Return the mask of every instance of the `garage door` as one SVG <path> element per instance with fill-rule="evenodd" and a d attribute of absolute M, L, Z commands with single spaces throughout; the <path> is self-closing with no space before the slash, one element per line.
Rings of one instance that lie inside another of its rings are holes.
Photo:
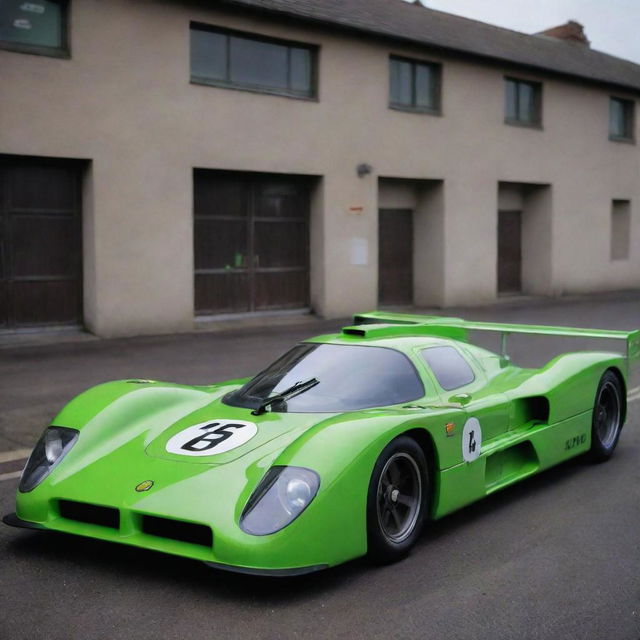
<path fill-rule="evenodd" d="M 309 180 L 297 177 L 197 170 L 194 174 L 194 210 L 195 310 L 197 315 L 205 315 L 307 307 L 309 302 Z"/>
<path fill-rule="evenodd" d="M 82 319 L 81 215 L 80 210 L 79 172 L 76 166 L 40 161 L 20 161 L 1 159 L 0 164 L 0 328 L 15 328 L 53 324 L 80 324 Z"/>

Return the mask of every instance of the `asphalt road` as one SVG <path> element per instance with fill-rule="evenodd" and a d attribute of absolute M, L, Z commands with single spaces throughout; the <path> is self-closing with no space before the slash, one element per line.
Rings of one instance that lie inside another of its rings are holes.
<path fill-rule="evenodd" d="M 391 638 L 640 640 L 640 399 L 630 404 L 629 418 L 613 460 L 596 466 L 576 459 L 430 525 L 408 560 L 379 569 L 361 559 L 324 572 L 295 579 L 268 579 L 218 572 L 192 561 L 66 535 L 16 530 L 0 525 L 0 640 L 157 638 Z M 272 328 L 260 330 L 44 345 L 0 349 L 0 513 L 13 512 L 13 497 L 17 484 L 8 452 L 28 448 L 62 403 L 85 387 L 107 379 L 141 377 L 201 383 L 252 373 L 300 338 L 332 329 L 336 322 Z M 640 328 L 640 295 L 628 295 L 549 304 L 467 310 L 467 318 L 614 328 Z M 563 340 L 549 345 L 534 341 L 513 344 L 516 362 L 536 363 L 574 344 Z"/>

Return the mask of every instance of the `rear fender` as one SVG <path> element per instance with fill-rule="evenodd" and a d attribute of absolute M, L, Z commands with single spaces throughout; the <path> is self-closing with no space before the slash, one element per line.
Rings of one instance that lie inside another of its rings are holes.
<path fill-rule="evenodd" d="M 623 390 L 626 394 L 626 359 L 622 356 L 610 353 L 588 352 L 580 352 L 561 355 L 553 359 L 536 374 L 509 394 L 512 399 L 537 396 L 545 397 L 549 402 L 548 424 L 553 424 L 593 409 L 597 387 L 604 372 L 608 369 L 614 369 L 620 377 L 623 384 Z"/>

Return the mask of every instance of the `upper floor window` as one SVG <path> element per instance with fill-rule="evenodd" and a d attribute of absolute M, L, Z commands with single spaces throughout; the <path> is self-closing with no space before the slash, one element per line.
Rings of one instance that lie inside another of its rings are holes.
<path fill-rule="evenodd" d="M 192 82 L 298 97 L 315 97 L 316 51 L 314 47 L 232 31 L 214 28 L 192 23 L 190 30 L 191 52 L 191 78 Z"/>
<path fill-rule="evenodd" d="M 469 384 L 475 380 L 475 375 L 472 369 L 465 359 L 455 348 L 447 346 L 439 346 L 425 349 L 421 351 L 423 357 L 433 372 L 439 384 L 444 390 L 449 391 Z"/>
<path fill-rule="evenodd" d="M 542 85 L 539 83 L 520 80 L 509 78 L 505 78 L 505 123 L 529 126 L 540 126 L 542 122 Z"/>
<path fill-rule="evenodd" d="M 620 98 L 610 97 L 610 104 L 609 133 L 611 140 L 630 141 L 634 141 L 634 101 Z"/>
<path fill-rule="evenodd" d="M 428 113 L 439 114 L 441 107 L 440 102 L 441 66 L 438 64 L 428 63 L 391 56 L 389 61 L 390 79 L 390 107 Z"/>
<path fill-rule="evenodd" d="M 34 0 L 30 2 L 22 0 L 0 0 L 0 48 L 29 53 L 62 57 L 68 56 L 67 29 L 67 22 L 68 4 L 67 0 Z"/>

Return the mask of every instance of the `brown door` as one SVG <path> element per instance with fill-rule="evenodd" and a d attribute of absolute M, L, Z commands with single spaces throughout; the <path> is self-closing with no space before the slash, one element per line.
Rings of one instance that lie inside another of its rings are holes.
<path fill-rule="evenodd" d="M 194 207 L 195 310 L 198 315 L 280 309 L 308 307 L 309 256 L 309 182 L 301 178 L 267 175 L 195 170 L 194 175 Z"/>
<path fill-rule="evenodd" d="M 379 209 L 379 304 L 384 305 L 407 305 L 413 303 L 413 211 L 406 209 Z"/>
<path fill-rule="evenodd" d="M 498 224 L 498 294 L 520 293 L 522 287 L 521 282 L 522 257 L 521 240 L 521 211 L 499 211 Z"/>
<path fill-rule="evenodd" d="M 79 170 L 74 166 L 45 161 L 30 161 L 0 160 L 0 327 L 11 328 L 51 324 L 80 324 L 82 319 L 82 262 Z"/>

